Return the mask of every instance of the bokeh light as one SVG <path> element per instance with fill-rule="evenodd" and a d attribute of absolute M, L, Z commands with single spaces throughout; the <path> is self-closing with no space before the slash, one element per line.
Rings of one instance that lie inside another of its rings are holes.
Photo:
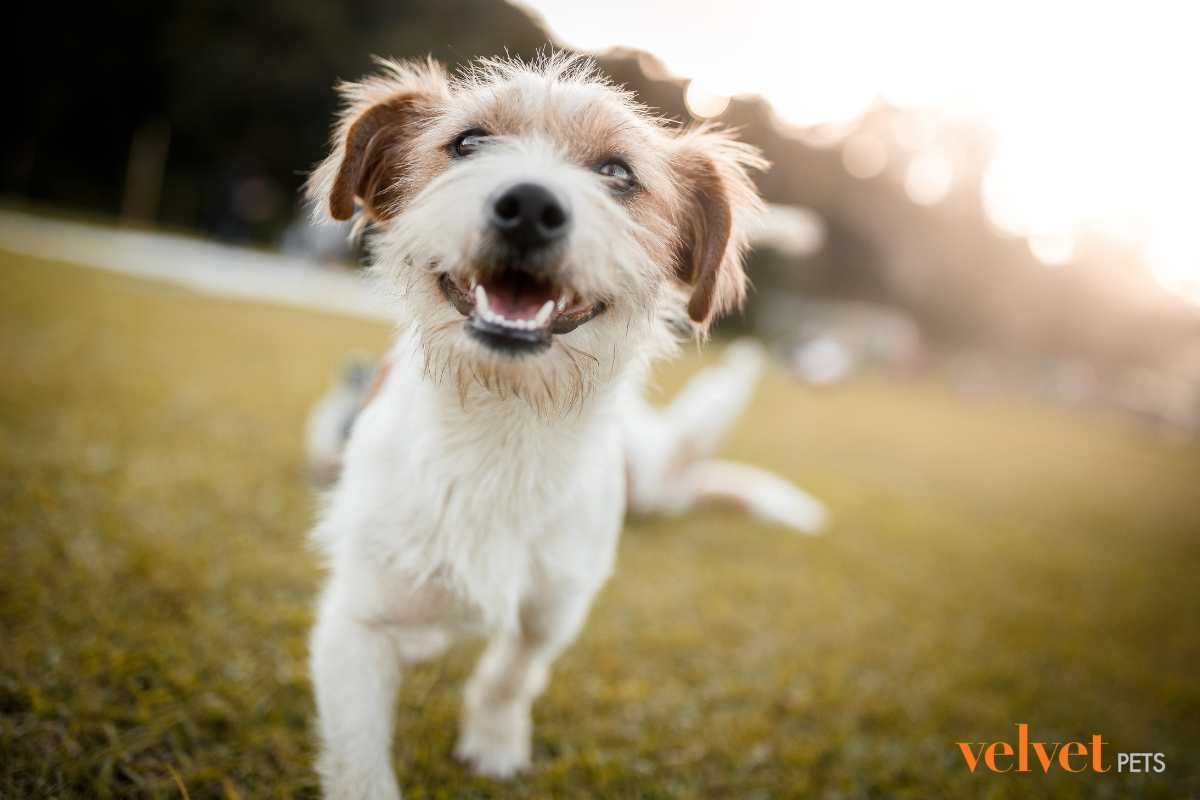
<path fill-rule="evenodd" d="M 1068 233 L 1046 233 L 1044 234 L 1034 234 L 1028 238 L 1028 244 L 1031 252 L 1038 261 L 1047 266 L 1061 266 L 1070 262 L 1075 252 L 1075 246 L 1074 237 Z"/>
<path fill-rule="evenodd" d="M 842 149 L 842 161 L 847 172 L 860 179 L 868 179 L 883 172 L 888 162 L 888 155 L 886 144 L 877 136 L 868 132 L 861 132 L 847 139 Z"/>
<path fill-rule="evenodd" d="M 685 93 L 685 102 L 690 113 L 697 118 L 706 119 L 717 117 L 728 108 L 730 101 L 728 96 L 712 93 L 695 81 L 691 81 Z"/>
<path fill-rule="evenodd" d="M 765 245 L 782 254 L 797 258 L 809 257 L 819 251 L 825 243 L 827 233 L 824 221 L 818 214 L 807 208 L 774 204 L 769 204 L 765 212 L 757 221 L 751 233 L 751 240 L 756 246 Z"/>
<path fill-rule="evenodd" d="M 907 167 L 904 184 L 907 195 L 917 205 L 934 205 L 944 200 L 951 188 L 954 176 L 953 164 L 946 155 L 939 153 L 926 153 L 918 156 Z"/>

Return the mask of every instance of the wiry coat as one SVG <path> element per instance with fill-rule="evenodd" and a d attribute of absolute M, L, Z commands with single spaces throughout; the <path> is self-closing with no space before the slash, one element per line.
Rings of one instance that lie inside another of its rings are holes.
<path fill-rule="evenodd" d="M 467 688 L 458 754 L 482 772 L 505 777 L 529 764 L 529 711 L 555 655 L 574 638 L 598 589 L 611 572 L 626 499 L 622 416 L 632 412 L 649 361 L 671 351 L 676 333 L 688 326 L 702 333 L 714 315 L 740 304 L 746 286 L 741 264 L 745 225 L 760 205 L 745 169 L 762 165 L 755 151 L 712 129 L 681 131 L 656 118 L 602 78 L 589 61 L 551 56 L 532 65 L 488 60 L 452 80 L 435 64 L 384 63 L 381 76 L 341 87 L 347 106 L 335 129 L 331 156 L 314 172 L 308 189 L 320 210 L 342 220 L 359 211 L 372 228 L 371 251 L 379 286 L 395 295 L 399 330 L 386 383 L 354 425 L 341 476 L 314 534 L 331 567 L 313 638 L 313 665 L 322 740 L 320 770 L 327 795 L 346 798 L 399 796 L 390 763 L 391 702 L 403 663 L 432 655 L 456 634 L 478 630 L 490 638 L 489 649 Z M 498 187 L 535 179 L 559 196 L 573 217 L 569 237 L 551 268 L 554 284 L 596 316 L 568 332 L 554 335 L 545 353 L 524 358 L 490 352 L 464 332 L 464 314 L 447 300 L 447 285 L 472 286 L 499 268 L 480 214 Z M 619 157 L 636 175 L 636 190 L 617 192 L 596 166 Z M 488 145 L 469 158 L 455 158 L 454 138 L 473 128 L 487 132 Z"/>

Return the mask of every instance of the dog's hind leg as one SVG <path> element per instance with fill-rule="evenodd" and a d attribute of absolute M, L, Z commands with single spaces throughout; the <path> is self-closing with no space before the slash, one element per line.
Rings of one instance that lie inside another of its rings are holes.
<path fill-rule="evenodd" d="M 519 631 L 500 632 L 491 639 L 465 690 L 460 736 L 454 753 L 478 773 L 500 778 L 510 777 L 529 766 L 532 730 L 531 707 L 546 685 L 551 663 L 575 638 L 584 621 L 595 590 L 572 586 L 550 589 L 522 607 Z"/>
<path fill-rule="evenodd" d="M 698 505 L 722 505 L 747 511 L 757 517 L 805 533 L 818 533 L 825 524 L 827 514 L 820 502 L 781 477 L 752 466 L 712 459 L 727 433 L 748 404 L 765 365 L 765 355 L 760 344 L 748 339 L 729 345 L 721 362 L 698 372 L 664 410 L 653 409 L 639 396 L 631 399 L 626 420 L 626 444 L 630 508 L 637 513 L 682 514 Z"/>
<path fill-rule="evenodd" d="M 662 421 L 669 431 L 672 446 L 677 452 L 673 461 L 688 461 L 709 456 L 716 452 L 730 429 L 749 404 L 765 366 L 766 358 L 762 345 L 754 339 L 739 339 L 727 347 L 720 363 L 705 368 L 696 373 L 662 412 Z"/>
<path fill-rule="evenodd" d="M 693 505 L 717 505 L 743 510 L 762 520 L 783 525 L 801 533 L 816 534 L 821 532 L 827 520 L 827 511 L 821 502 L 786 480 L 765 470 L 744 464 L 707 458 L 691 465 L 680 478 L 681 492 L 690 497 Z"/>
<path fill-rule="evenodd" d="M 691 500 L 678 480 L 691 464 L 716 452 L 728 431 L 748 404 L 765 363 L 762 346 L 754 340 L 744 339 L 730 345 L 720 363 L 704 368 L 694 375 L 666 408 L 656 409 L 645 401 L 641 386 L 631 386 L 623 419 L 630 510 L 634 513 L 682 513 L 690 507 Z"/>

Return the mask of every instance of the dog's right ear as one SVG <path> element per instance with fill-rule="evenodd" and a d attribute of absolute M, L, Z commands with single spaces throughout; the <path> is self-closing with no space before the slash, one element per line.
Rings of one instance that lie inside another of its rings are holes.
<path fill-rule="evenodd" d="M 367 219 L 385 220 L 394 215 L 408 192 L 406 181 L 413 139 L 449 98 L 448 78 L 443 68 L 431 59 L 425 62 L 380 61 L 381 73 L 358 82 L 342 84 L 338 87 L 344 106 L 333 132 L 330 155 L 313 171 L 306 185 L 306 193 L 321 218 L 326 210 L 336 220 L 350 220 L 358 203 Z"/>

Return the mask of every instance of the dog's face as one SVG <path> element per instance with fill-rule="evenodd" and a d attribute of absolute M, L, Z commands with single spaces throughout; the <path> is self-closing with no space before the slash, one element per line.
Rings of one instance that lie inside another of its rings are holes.
<path fill-rule="evenodd" d="M 715 314 L 739 304 L 745 290 L 741 263 L 746 217 L 757 210 L 758 198 L 745 170 L 762 164 L 753 150 L 711 129 L 682 132 L 649 115 L 625 93 L 598 77 L 589 61 L 554 56 L 532 66 L 511 62 L 485 62 L 453 81 L 435 64 L 385 64 L 382 76 L 342 87 L 348 107 L 335 133 L 333 151 L 310 180 L 310 193 L 337 219 L 351 218 L 357 205 L 376 230 L 371 242 L 376 265 L 397 283 L 424 351 L 428 375 L 453 378 L 464 396 L 473 383 L 491 392 L 521 396 L 539 406 L 569 407 L 628 363 L 666 348 L 672 323 L 686 319 L 703 329 Z"/>

